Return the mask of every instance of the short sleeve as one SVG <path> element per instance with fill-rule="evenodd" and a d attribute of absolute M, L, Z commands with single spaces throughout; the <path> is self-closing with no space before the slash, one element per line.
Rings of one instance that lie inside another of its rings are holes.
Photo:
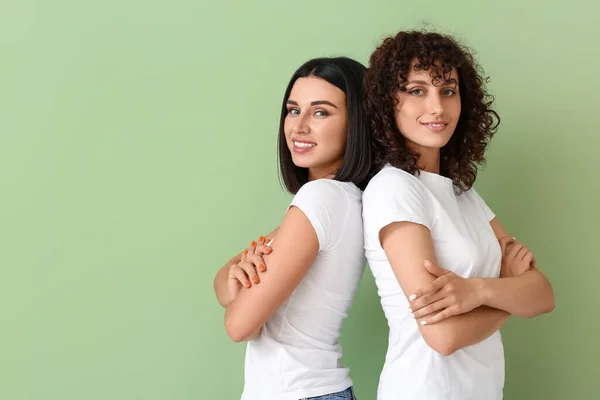
<path fill-rule="evenodd" d="M 390 167 L 379 172 L 371 181 L 363 193 L 363 219 L 365 224 L 373 234 L 379 234 L 382 228 L 394 222 L 410 222 L 422 225 L 431 230 L 432 225 L 424 186 L 419 181 L 416 177 L 402 170 Z"/>
<path fill-rule="evenodd" d="M 340 184 L 344 183 L 328 179 L 320 179 L 304 184 L 296 194 L 290 205 L 298 207 L 306 216 L 309 220 L 317 235 L 319 244 L 319 251 L 332 247 L 338 242 L 344 229 L 346 219 L 350 210 L 348 195 Z"/>
<path fill-rule="evenodd" d="M 479 208 L 483 211 L 488 222 L 492 221 L 496 216 L 483 199 L 477 192 L 474 188 L 471 188 L 472 193 L 475 200 Z"/>

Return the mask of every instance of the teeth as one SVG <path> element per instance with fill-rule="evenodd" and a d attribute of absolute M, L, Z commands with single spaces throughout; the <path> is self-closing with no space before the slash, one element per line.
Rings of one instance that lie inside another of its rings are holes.
<path fill-rule="evenodd" d="M 308 148 L 316 146 L 316 144 L 315 143 L 311 143 L 295 142 L 295 141 L 293 142 L 296 147 L 303 148 Z"/>

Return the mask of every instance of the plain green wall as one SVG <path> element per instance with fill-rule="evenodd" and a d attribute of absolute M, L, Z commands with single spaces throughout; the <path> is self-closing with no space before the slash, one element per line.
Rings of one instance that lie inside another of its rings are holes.
<path fill-rule="evenodd" d="M 553 314 L 528 321 L 513 319 L 504 330 L 507 362 L 506 399 L 600 399 L 599 292 L 598 224 L 600 199 L 598 109 L 600 89 L 599 8 L 591 1 L 526 1 L 518 10 L 517 2 L 343 1 L 204 1 L 193 0 L 19 1 L 1 3 L 0 9 L 0 400 L 238 399 L 242 388 L 244 345 L 231 342 L 223 331 L 222 311 L 213 297 L 212 278 L 223 262 L 279 222 L 290 198 L 277 184 L 276 135 L 280 102 L 288 79 L 297 66 L 310 57 L 343 53 L 365 62 L 381 36 L 404 28 L 421 27 L 424 20 L 467 41 L 476 50 L 487 73 L 503 121 L 489 153 L 489 167 L 481 174 L 476 186 L 511 233 L 534 249 L 540 266 L 554 283 L 557 307 Z M 360 400 L 373 400 L 387 342 L 386 326 L 371 275 L 367 271 L 344 331 L 345 361 L 351 368 Z"/>

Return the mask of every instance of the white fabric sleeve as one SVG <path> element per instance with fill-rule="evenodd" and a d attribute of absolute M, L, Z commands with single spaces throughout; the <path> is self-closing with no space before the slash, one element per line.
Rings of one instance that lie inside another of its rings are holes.
<path fill-rule="evenodd" d="M 483 199 L 477 192 L 474 188 L 469 189 L 472 191 L 476 202 L 478 206 L 484 213 L 488 222 L 492 220 L 496 217 L 494 213 L 489 207 Z"/>
<path fill-rule="evenodd" d="M 388 169 L 380 173 L 373 178 L 363 193 L 363 219 L 377 234 L 386 226 L 394 222 L 410 222 L 422 225 L 431 230 L 432 226 L 425 189 L 416 177 L 404 171 L 397 169 Z"/>
<path fill-rule="evenodd" d="M 305 183 L 296 194 L 289 207 L 296 206 L 307 216 L 317 235 L 319 244 L 319 251 L 330 248 L 338 243 L 344 230 L 346 220 L 349 210 L 349 203 L 348 196 L 339 183 L 330 179 L 321 179 Z"/>

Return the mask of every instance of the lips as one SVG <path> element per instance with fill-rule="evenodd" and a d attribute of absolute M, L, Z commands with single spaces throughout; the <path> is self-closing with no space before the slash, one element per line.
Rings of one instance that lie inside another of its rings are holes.
<path fill-rule="evenodd" d="M 449 123 L 440 121 L 436 121 L 434 122 L 430 122 L 422 123 L 423 126 L 432 131 L 436 132 L 440 132 L 444 130 L 447 126 L 448 124 Z"/>
<path fill-rule="evenodd" d="M 309 152 L 315 147 L 318 145 L 314 142 L 297 136 L 294 137 L 294 135 L 291 139 L 293 147 L 292 145 L 292 151 L 297 154 L 301 154 Z"/>

